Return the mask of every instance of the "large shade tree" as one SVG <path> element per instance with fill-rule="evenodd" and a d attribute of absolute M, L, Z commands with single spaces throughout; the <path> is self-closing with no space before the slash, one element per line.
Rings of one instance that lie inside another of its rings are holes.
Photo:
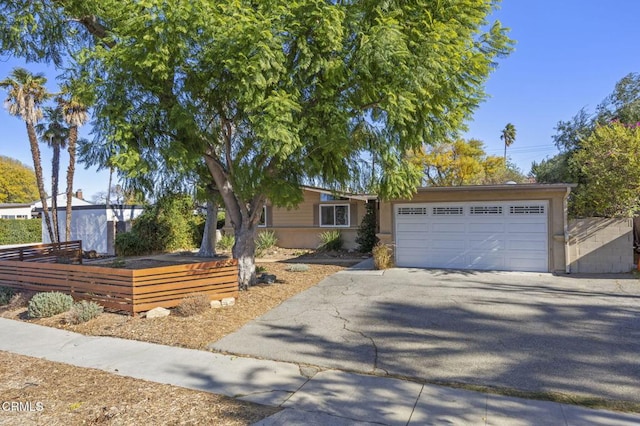
<path fill-rule="evenodd" d="M 31 203 L 39 197 L 34 170 L 16 159 L 0 155 L 0 203 Z"/>
<path fill-rule="evenodd" d="M 526 179 L 515 166 L 505 163 L 503 157 L 486 155 L 482 141 L 475 139 L 466 140 L 462 139 L 457 139 L 453 141 L 426 146 L 412 157 L 412 161 L 424 170 L 424 181 L 427 186 L 450 186 L 504 183 L 508 181 L 524 182 Z"/>
<path fill-rule="evenodd" d="M 500 24 L 486 19 L 498 2 L 490 0 L 415 1 L 391 2 L 303 0 L 251 2 L 247 1 L 109 0 L 98 2 L 44 0 L 23 5 L 11 2 L 0 7 L 0 23 L 13 30 L 1 35 L 2 48 L 20 55 L 56 59 L 63 44 L 70 50 L 96 101 L 95 117 L 99 132 L 139 161 L 137 168 L 144 174 L 155 165 L 148 159 L 158 155 L 183 166 L 203 162 L 224 204 L 236 237 L 232 255 L 239 260 L 241 286 L 246 287 L 255 280 L 254 237 L 265 200 L 279 206 L 293 206 L 302 199 L 301 182 L 311 177 L 333 186 L 352 179 L 363 153 L 373 153 L 382 172 L 378 187 L 382 196 L 412 193 L 422 176 L 404 160 L 405 153 L 424 144 L 452 136 L 484 97 L 483 84 L 496 63 L 496 58 L 508 52 L 510 42 Z"/>

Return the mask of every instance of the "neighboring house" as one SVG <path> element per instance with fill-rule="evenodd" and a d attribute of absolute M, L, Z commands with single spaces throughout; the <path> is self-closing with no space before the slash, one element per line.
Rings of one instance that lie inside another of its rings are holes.
<path fill-rule="evenodd" d="M 31 219 L 32 215 L 33 203 L 0 203 L 0 219 Z"/>
<path fill-rule="evenodd" d="M 366 210 L 366 202 L 375 202 L 377 197 L 373 195 L 338 193 L 323 189 L 308 186 L 303 188 L 303 201 L 295 208 L 291 209 L 275 207 L 268 200 L 264 208 L 259 229 L 273 231 L 278 239 L 278 246 L 284 248 L 301 248 L 313 249 L 319 246 L 321 233 L 332 230 L 340 230 L 345 249 L 356 249 L 357 245 L 355 241 L 359 227 Z M 233 230 L 228 220 L 224 228 L 225 233 L 232 233 Z"/>
<path fill-rule="evenodd" d="M 82 240 L 83 251 L 95 250 L 99 254 L 115 255 L 115 237 L 117 232 L 124 232 L 130 230 L 132 220 L 139 216 L 144 210 L 143 206 L 135 205 L 109 205 L 108 207 L 104 204 L 79 203 L 74 199 L 77 204 L 72 206 L 71 230 L 71 240 Z M 58 204 L 58 217 L 60 234 L 64 240 L 66 216 L 65 204 Z M 49 243 L 50 241 L 43 218 L 43 243 Z"/>

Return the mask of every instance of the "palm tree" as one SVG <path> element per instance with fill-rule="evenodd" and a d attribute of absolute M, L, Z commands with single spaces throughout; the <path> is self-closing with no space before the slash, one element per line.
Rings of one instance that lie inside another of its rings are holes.
<path fill-rule="evenodd" d="M 51 224 L 44 186 L 40 151 L 35 126 L 43 115 L 41 107 L 44 101 L 50 97 L 44 86 L 47 77 L 40 73 L 34 75 L 25 69 L 17 67 L 13 70 L 10 76 L 0 82 L 0 86 L 8 91 L 5 106 L 10 114 L 19 117 L 25 122 L 31 150 L 35 173 L 46 226 L 51 242 L 56 242 Z"/>
<path fill-rule="evenodd" d="M 71 93 L 70 89 L 68 86 L 63 89 L 63 95 L 57 98 L 65 121 L 69 126 L 68 147 L 69 159 L 69 163 L 67 171 L 67 195 L 66 218 L 65 235 L 67 242 L 70 238 L 71 230 L 71 217 L 73 189 L 73 181 L 75 172 L 76 146 L 78 139 L 78 128 L 86 122 L 88 117 L 87 106 Z"/>
<path fill-rule="evenodd" d="M 511 146 L 515 142 L 516 136 L 516 128 L 512 123 L 508 123 L 502 131 L 500 137 L 504 142 L 505 147 L 504 150 L 504 161 L 506 166 L 506 155 L 507 147 Z"/>
<path fill-rule="evenodd" d="M 51 209 L 54 233 L 59 241 L 60 235 L 57 212 L 58 214 L 57 198 L 59 193 L 58 189 L 59 176 L 60 150 L 66 147 L 69 129 L 65 126 L 61 108 L 44 107 L 44 113 L 45 123 L 40 123 L 36 125 L 36 131 L 41 139 L 45 140 L 53 150 L 52 167 L 52 204 Z"/>

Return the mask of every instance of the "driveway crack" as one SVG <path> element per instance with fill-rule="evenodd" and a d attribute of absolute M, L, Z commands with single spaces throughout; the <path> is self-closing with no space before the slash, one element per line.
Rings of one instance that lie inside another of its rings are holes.
<path fill-rule="evenodd" d="M 366 339 L 369 340 L 373 349 L 374 357 L 373 364 L 371 372 L 374 373 L 379 370 L 383 371 L 387 376 L 389 373 L 386 369 L 379 368 L 378 363 L 378 348 L 373 338 L 365 333 L 359 330 L 353 330 L 348 327 L 349 320 L 341 315 L 341 314 L 337 307 L 333 306 L 336 313 L 337 318 L 343 321 L 343 329 L 351 333 L 357 334 Z"/>

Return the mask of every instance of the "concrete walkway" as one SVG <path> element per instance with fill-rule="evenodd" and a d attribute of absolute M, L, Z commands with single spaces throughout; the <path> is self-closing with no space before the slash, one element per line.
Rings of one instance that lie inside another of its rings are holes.
<path fill-rule="evenodd" d="M 488 425 L 640 425 L 640 415 L 597 410 L 550 402 L 526 400 L 454 389 L 389 378 L 350 373 L 333 369 L 326 370 L 297 364 L 231 356 L 208 352 L 107 337 L 91 337 L 53 328 L 0 318 L 0 350 L 104 371 L 120 375 L 230 396 L 240 399 L 283 408 L 280 412 L 257 423 L 257 425 L 423 425 L 427 424 Z"/>

